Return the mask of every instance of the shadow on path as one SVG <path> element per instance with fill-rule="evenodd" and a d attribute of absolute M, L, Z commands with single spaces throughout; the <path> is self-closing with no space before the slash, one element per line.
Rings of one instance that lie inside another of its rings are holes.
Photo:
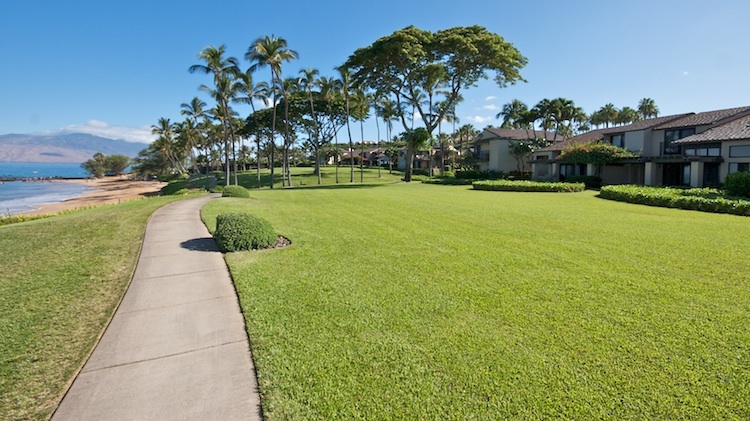
<path fill-rule="evenodd" d="M 220 251 L 213 237 L 205 237 L 203 238 L 197 238 L 188 240 L 181 243 L 180 244 L 181 247 L 188 250 L 195 251 L 215 252 Z"/>

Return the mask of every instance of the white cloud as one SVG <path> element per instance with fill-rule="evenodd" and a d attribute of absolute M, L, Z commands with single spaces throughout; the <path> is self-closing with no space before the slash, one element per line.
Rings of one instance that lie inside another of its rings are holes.
<path fill-rule="evenodd" d="M 485 123 L 491 120 L 492 118 L 493 117 L 485 116 L 471 116 L 466 119 L 474 123 L 481 124 Z"/>
<path fill-rule="evenodd" d="M 150 143 L 155 140 L 155 136 L 151 132 L 151 126 L 139 126 L 135 127 L 129 126 L 114 126 L 102 121 L 92 119 L 82 125 L 72 125 L 61 129 L 55 132 L 63 134 L 76 133 L 84 133 L 107 138 L 123 140 L 130 142 L 143 143 Z"/>
<path fill-rule="evenodd" d="M 490 104 L 485 106 L 482 108 L 489 110 L 497 110 L 500 108 L 494 104 Z"/>
<path fill-rule="evenodd" d="M 497 97 L 495 96 L 487 96 L 485 99 L 485 101 L 489 101 L 497 99 Z"/>

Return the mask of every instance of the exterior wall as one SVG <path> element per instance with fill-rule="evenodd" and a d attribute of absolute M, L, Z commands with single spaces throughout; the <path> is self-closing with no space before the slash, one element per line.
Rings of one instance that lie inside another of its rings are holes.
<path fill-rule="evenodd" d="M 509 148 L 510 144 L 510 141 L 506 139 L 498 139 L 490 141 L 489 146 L 489 162 L 488 169 L 490 170 L 506 172 L 514 171 L 518 169 L 518 165 L 516 160 L 510 152 Z M 530 165 L 526 162 L 524 162 L 523 170 L 530 171 Z"/>
<path fill-rule="evenodd" d="M 728 175 L 731 163 L 750 163 L 750 157 L 730 157 L 730 146 L 745 146 L 750 145 L 750 139 L 746 140 L 730 141 L 722 142 L 721 150 L 723 161 L 720 166 L 719 171 L 720 182 L 724 183 L 727 175 Z"/>

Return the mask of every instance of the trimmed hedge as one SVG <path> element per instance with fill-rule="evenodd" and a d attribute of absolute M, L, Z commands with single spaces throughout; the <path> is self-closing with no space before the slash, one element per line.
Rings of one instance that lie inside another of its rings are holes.
<path fill-rule="evenodd" d="M 725 181 L 724 187 L 728 195 L 735 196 L 740 196 L 750 198 L 750 172 L 745 171 L 743 172 L 736 172 L 728 174 Z"/>
<path fill-rule="evenodd" d="M 224 252 L 228 252 L 266 248 L 275 244 L 277 236 L 270 223 L 266 220 L 251 214 L 245 213 L 226 213 L 217 215 L 216 224 L 216 228 L 214 236 L 220 249 Z"/>
<path fill-rule="evenodd" d="M 579 192 L 585 190 L 585 185 L 581 183 L 543 182 L 539 182 L 524 180 L 485 180 L 472 183 L 473 190 L 500 191 L 531 192 Z"/>
<path fill-rule="evenodd" d="M 422 183 L 429 184 L 454 185 L 471 185 L 474 181 L 470 179 L 465 179 L 449 177 L 435 177 L 433 178 L 429 178 L 422 180 Z"/>
<path fill-rule="evenodd" d="M 612 185 L 601 188 L 599 197 L 606 199 L 644 205 L 692 210 L 717 213 L 725 213 L 744 216 L 750 216 L 750 201 L 724 197 L 719 190 L 706 188 L 698 189 L 688 189 L 631 185 Z"/>
<path fill-rule="evenodd" d="M 223 188 L 222 193 L 222 197 L 250 198 L 250 194 L 248 190 L 242 186 L 236 185 L 231 185 Z"/>

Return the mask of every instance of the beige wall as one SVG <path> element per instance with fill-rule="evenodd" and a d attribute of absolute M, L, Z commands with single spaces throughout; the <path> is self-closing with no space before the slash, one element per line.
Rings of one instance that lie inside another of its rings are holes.
<path fill-rule="evenodd" d="M 510 152 L 509 145 L 510 145 L 510 141 L 506 139 L 499 139 L 490 141 L 490 155 L 489 168 L 490 170 L 506 172 L 515 171 L 519 168 L 516 160 Z M 524 170 L 528 171 L 531 169 L 527 162 L 524 162 Z"/>

